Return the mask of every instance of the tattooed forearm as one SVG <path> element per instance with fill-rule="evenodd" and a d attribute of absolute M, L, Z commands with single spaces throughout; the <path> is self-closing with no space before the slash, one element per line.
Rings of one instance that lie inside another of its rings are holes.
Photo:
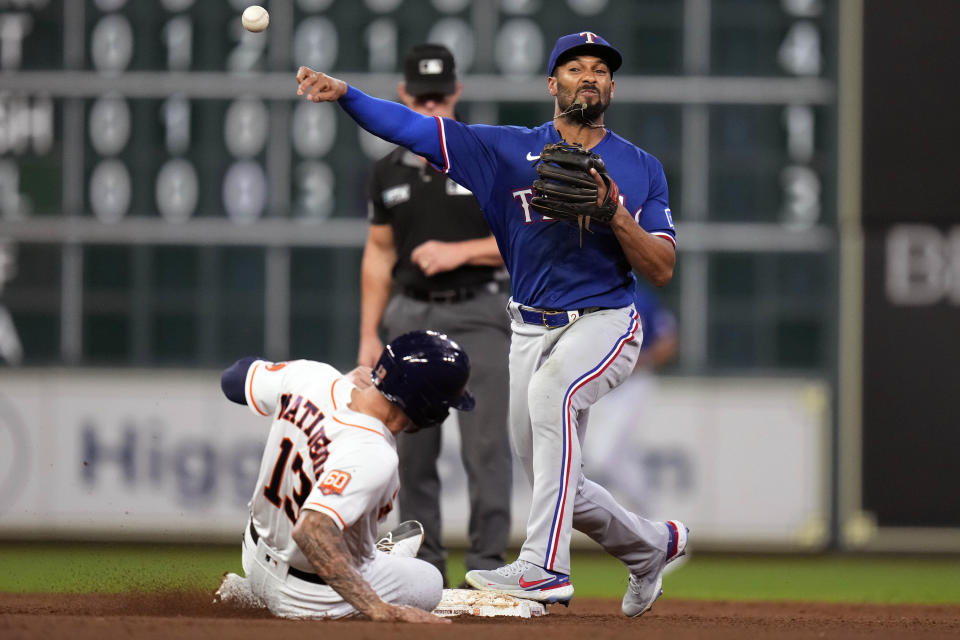
<path fill-rule="evenodd" d="M 382 600 L 366 581 L 354 565 L 340 530 L 330 517 L 313 510 L 303 510 L 292 534 L 294 541 L 309 560 L 317 573 L 322 576 L 329 585 L 360 613 L 375 621 L 392 621 L 426 623 L 450 623 L 448 619 L 438 617 L 427 611 L 410 606 L 391 604 Z"/>
<path fill-rule="evenodd" d="M 363 578 L 355 567 L 342 536 L 342 532 L 330 517 L 313 510 L 304 510 L 293 532 L 294 540 L 320 576 L 349 603 L 360 612 L 372 618 L 376 617 L 376 610 L 385 604 Z"/>

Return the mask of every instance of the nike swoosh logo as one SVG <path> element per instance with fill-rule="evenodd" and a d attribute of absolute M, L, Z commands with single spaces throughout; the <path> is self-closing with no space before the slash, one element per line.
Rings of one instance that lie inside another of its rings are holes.
<path fill-rule="evenodd" d="M 528 152 L 526 155 L 526 159 L 531 162 L 539 159 L 540 158 L 540 154 L 534 155 L 532 153 Z"/>
<path fill-rule="evenodd" d="M 554 578 L 550 577 L 545 579 L 537 580 L 529 582 L 525 581 L 521 576 L 519 579 L 519 584 L 522 588 L 526 589 L 538 586 L 544 583 L 551 581 Z"/>

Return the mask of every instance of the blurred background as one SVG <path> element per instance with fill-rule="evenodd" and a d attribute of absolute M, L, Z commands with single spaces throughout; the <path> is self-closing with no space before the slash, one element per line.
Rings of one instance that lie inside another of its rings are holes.
<path fill-rule="evenodd" d="M 643 391 L 595 407 L 585 449 L 618 450 L 617 462 L 596 454 L 586 462 L 620 498 L 650 517 L 683 519 L 695 532 L 699 549 L 960 551 L 958 362 L 960 358 L 960 232 L 957 198 L 958 93 L 954 57 L 958 4 L 949 0 L 394 0 L 261 0 L 272 18 L 265 33 L 248 33 L 239 24 L 246 0 L 0 0 L 0 538 L 233 542 L 243 526 L 268 424 L 221 398 L 218 372 L 242 355 L 318 359 L 344 369 L 355 365 L 359 318 L 359 263 L 366 232 L 365 184 L 372 163 L 392 147 L 360 130 L 336 105 L 298 101 L 294 73 L 301 63 L 333 74 L 376 96 L 393 99 L 407 47 L 430 40 L 453 50 L 465 89 L 459 115 L 467 122 L 535 126 L 553 116 L 543 68 L 557 36 L 587 29 L 601 34 L 625 55 L 606 125 L 661 159 L 666 171 L 680 248 L 675 278 L 656 295 L 675 320 L 676 352 L 649 376 Z M 445 533 L 453 546 L 465 539 L 467 513 L 456 430 L 447 428 L 443 462 Z M 513 535 L 522 540 L 528 499 L 525 481 L 517 477 Z"/>

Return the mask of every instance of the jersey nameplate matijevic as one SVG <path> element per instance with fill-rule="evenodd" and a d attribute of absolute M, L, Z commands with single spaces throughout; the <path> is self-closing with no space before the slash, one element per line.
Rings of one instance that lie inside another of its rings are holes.
<path fill-rule="evenodd" d="M 280 410 L 279 414 L 282 420 L 286 420 L 301 430 L 308 439 L 310 457 L 313 464 L 315 480 L 319 480 L 323 472 L 323 465 L 329 454 L 327 449 L 331 441 L 327 438 L 324 427 L 316 427 L 325 417 L 324 413 L 310 400 L 300 395 L 283 394 L 280 399 Z"/>

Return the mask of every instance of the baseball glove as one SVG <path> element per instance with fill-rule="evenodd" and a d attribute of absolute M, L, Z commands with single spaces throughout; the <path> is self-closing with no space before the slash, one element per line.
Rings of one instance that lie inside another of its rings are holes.
<path fill-rule="evenodd" d="M 534 209 L 550 218 L 574 222 L 582 229 L 589 229 L 591 220 L 606 223 L 611 220 L 619 205 L 619 188 L 607 173 L 604 162 L 600 156 L 584 149 L 581 145 L 562 142 L 544 145 L 537 167 L 538 179 L 533 182 L 534 196 L 530 202 Z M 604 200 L 598 204 L 598 186 L 590 171 L 591 167 L 596 170 L 608 188 Z"/>

